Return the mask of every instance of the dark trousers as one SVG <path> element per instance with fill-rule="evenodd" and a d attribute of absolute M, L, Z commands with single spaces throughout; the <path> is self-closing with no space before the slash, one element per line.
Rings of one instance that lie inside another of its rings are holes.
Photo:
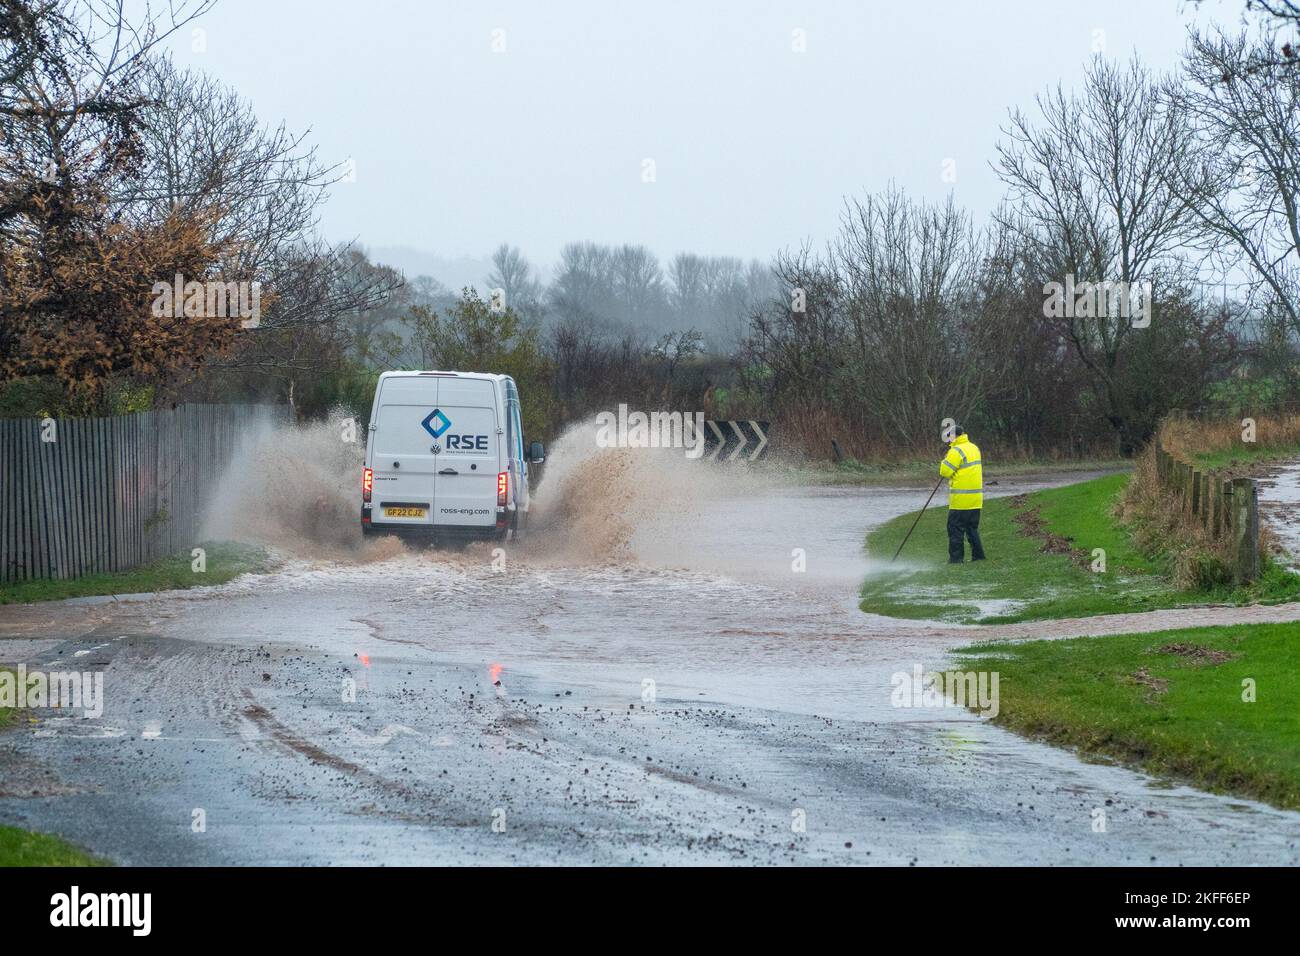
<path fill-rule="evenodd" d="M 978 529 L 982 509 L 955 510 L 950 509 L 948 513 L 947 528 L 949 547 L 949 563 L 962 563 L 964 559 L 964 536 L 970 541 L 972 560 L 984 560 L 985 556 Z"/>

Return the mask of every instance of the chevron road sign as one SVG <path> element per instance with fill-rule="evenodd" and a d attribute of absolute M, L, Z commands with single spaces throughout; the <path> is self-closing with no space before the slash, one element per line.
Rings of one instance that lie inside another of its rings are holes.
<path fill-rule="evenodd" d="M 722 421 L 705 420 L 705 450 L 703 460 L 734 462 L 753 462 L 763 457 L 767 451 L 769 423 L 750 420 Z"/>

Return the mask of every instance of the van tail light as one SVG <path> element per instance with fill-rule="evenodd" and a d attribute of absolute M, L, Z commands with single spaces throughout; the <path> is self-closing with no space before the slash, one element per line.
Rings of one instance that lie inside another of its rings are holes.
<path fill-rule="evenodd" d="M 508 499 L 508 488 L 509 490 L 508 472 L 499 472 L 497 479 L 497 504 L 500 508 L 506 506 Z"/>
<path fill-rule="evenodd" d="M 369 503 L 372 499 L 373 481 L 373 470 L 366 466 L 363 470 L 362 488 L 363 494 L 363 502 Z"/>

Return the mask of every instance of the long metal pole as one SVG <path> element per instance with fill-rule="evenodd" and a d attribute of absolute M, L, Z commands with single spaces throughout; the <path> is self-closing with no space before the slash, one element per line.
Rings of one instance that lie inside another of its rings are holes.
<path fill-rule="evenodd" d="M 895 554 L 891 560 L 891 563 L 897 559 L 907 541 L 917 525 L 921 517 L 929 505 L 940 486 L 945 479 L 941 476 L 922 509 L 918 514 L 907 534 L 899 546 Z"/>

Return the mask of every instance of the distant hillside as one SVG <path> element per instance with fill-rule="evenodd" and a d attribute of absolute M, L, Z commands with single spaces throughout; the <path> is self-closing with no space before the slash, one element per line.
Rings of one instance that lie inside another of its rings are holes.
<path fill-rule="evenodd" d="M 405 246 L 375 246 L 366 248 L 373 261 L 400 269 L 409 280 L 421 275 L 431 276 L 452 290 L 457 291 L 468 284 L 482 290 L 487 276 L 493 269 L 489 256 L 477 257 L 464 255 L 453 258 L 446 258 L 430 252 Z"/>

